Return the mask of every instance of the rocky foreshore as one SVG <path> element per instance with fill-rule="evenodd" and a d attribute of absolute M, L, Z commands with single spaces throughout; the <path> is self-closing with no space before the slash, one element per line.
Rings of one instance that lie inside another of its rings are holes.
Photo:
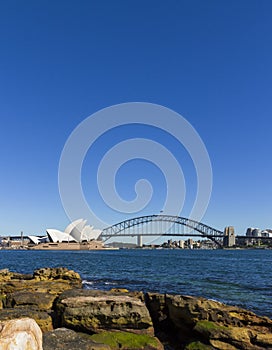
<path fill-rule="evenodd" d="M 0 350 L 16 349 L 21 350 L 62 350 L 97 350 L 125 349 L 130 350 L 176 349 L 197 350 L 231 350 L 240 349 L 247 350 L 272 349 L 272 321 L 266 317 L 261 317 L 249 311 L 233 306 L 228 306 L 212 300 L 181 295 L 164 295 L 156 293 L 130 292 L 123 289 L 113 289 L 109 291 L 88 290 L 82 288 L 82 282 L 78 273 L 64 268 L 44 268 L 35 271 L 32 275 L 19 274 L 5 270 L 0 270 Z"/>

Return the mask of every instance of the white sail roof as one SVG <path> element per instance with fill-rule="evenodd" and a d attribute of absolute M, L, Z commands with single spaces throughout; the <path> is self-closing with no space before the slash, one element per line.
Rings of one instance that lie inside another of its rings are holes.
<path fill-rule="evenodd" d="M 87 220 L 79 219 L 70 223 L 63 232 L 56 229 L 48 229 L 46 230 L 50 241 L 55 243 L 68 242 L 79 242 L 86 241 L 95 240 L 98 238 L 102 231 L 94 229 L 93 226 L 87 225 L 86 224 Z"/>
<path fill-rule="evenodd" d="M 51 241 L 55 243 L 66 242 L 76 242 L 76 240 L 68 234 L 55 229 L 48 229 L 46 230 L 50 240 Z"/>
<path fill-rule="evenodd" d="M 79 219 L 77 220 L 76 220 L 72 222 L 65 228 L 64 232 L 68 234 L 70 234 L 74 227 L 81 222 L 83 222 L 83 219 Z"/>

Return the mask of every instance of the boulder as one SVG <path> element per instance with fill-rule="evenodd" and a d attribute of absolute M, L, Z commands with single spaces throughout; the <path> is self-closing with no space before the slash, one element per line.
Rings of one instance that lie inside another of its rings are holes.
<path fill-rule="evenodd" d="M 15 272 L 8 271 L 10 270 L 8 269 L 1 269 L 0 272 L 0 282 L 11 281 L 9 280 L 15 279 L 22 280 L 22 279 L 26 280 L 34 278 L 32 274 L 23 274 Z"/>
<path fill-rule="evenodd" d="M 172 343 L 177 344 L 184 344 L 189 349 L 194 347 L 196 342 L 200 341 L 205 346 L 210 346 L 214 349 L 228 349 L 232 350 L 236 349 L 253 350 L 272 348 L 272 322 L 269 318 L 258 316 L 252 312 L 233 306 L 228 306 L 219 302 L 202 298 L 179 295 L 167 295 L 163 296 L 155 293 L 147 293 L 146 297 L 147 303 L 156 331 L 161 329 L 166 330 L 167 336 L 171 338 Z"/>
<path fill-rule="evenodd" d="M 8 270 L 10 269 L 1 269 L 0 272 L 0 282 L 3 282 L 11 280 L 11 279 L 13 275 L 13 273 Z"/>
<path fill-rule="evenodd" d="M 13 349 L 20 350 L 42 350 L 42 333 L 38 325 L 33 319 L 29 318 L 21 318 L 7 321 L 0 322 L 0 350 L 9 350 Z"/>
<path fill-rule="evenodd" d="M 32 279 L 30 280 L 13 280 L 2 282 L 0 282 L 0 293 L 4 298 L 7 294 L 19 291 L 40 292 L 49 293 L 55 295 L 59 295 L 64 291 L 73 288 L 75 288 L 74 284 L 70 284 L 70 283 L 64 280 L 48 280 L 50 281 L 45 280 L 41 281 Z M 81 286 L 78 287 L 81 288 Z"/>
<path fill-rule="evenodd" d="M 48 310 L 52 308 L 56 295 L 44 292 L 38 292 L 22 291 L 18 291 L 8 295 L 6 299 L 6 307 L 10 308 L 11 307 L 17 308 L 15 307 L 31 306 L 36 308 L 39 310 Z"/>
<path fill-rule="evenodd" d="M 49 312 L 42 311 L 29 308 L 25 307 L 26 308 L 7 308 L 0 310 L 0 321 L 5 321 L 14 319 L 19 318 L 30 318 L 34 319 L 39 326 L 43 332 L 49 331 L 53 329 L 53 315 Z"/>
<path fill-rule="evenodd" d="M 198 333 L 201 337 L 211 344 L 215 349 L 230 349 L 257 350 L 261 348 L 251 343 L 251 333 L 249 329 L 243 327 L 221 326 L 213 322 L 207 321 L 199 321 L 194 328 L 194 331 Z"/>
<path fill-rule="evenodd" d="M 48 281 L 63 280 L 69 282 L 70 284 L 77 285 L 81 285 L 81 279 L 80 275 L 76 272 L 63 267 L 59 267 L 57 268 L 45 268 L 39 269 L 34 271 L 33 277 L 35 280 L 42 281 Z"/>
<path fill-rule="evenodd" d="M 5 307 L 6 297 L 12 293 L 18 292 L 20 291 L 24 292 L 45 293 L 51 294 L 57 296 L 66 290 L 73 288 L 82 288 L 82 282 L 79 274 L 71 270 L 64 268 L 45 268 L 34 271 L 34 275 L 27 275 L 10 272 L 7 270 L 0 270 L 0 294 L 2 303 L 2 307 Z M 47 298 L 41 295 L 39 295 L 42 299 Z"/>
<path fill-rule="evenodd" d="M 102 330 L 109 330 L 113 329 L 120 330 L 132 330 L 136 332 L 153 334 L 153 325 L 148 310 L 145 305 L 139 298 L 122 293 L 117 293 L 88 290 L 70 290 L 61 294 L 56 304 L 57 313 L 60 318 L 60 323 L 62 326 L 85 332 L 96 333 Z"/>
<path fill-rule="evenodd" d="M 101 344 L 94 342 L 88 335 L 81 333 L 76 332 L 72 330 L 64 328 L 58 328 L 50 332 L 45 333 L 43 337 L 43 350 L 73 350 L 77 349 L 84 350 L 110 350 L 111 348 L 109 345 Z"/>
<path fill-rule="evenodd" d="M 0 319 L 11 319 L 15 317 L 30 317 L 36 320 L 36 321 L 43 331 L 48 331 L 53 329 L 54 320 L 54 303 L 57 297 L 64 291 L 73 288 L 82 288 L 81 278 L 76 272 L 63 268 L 46 268 L 42 269 L 36 270 L 33 275 L 27 275 L 10 272 L 9 270 L 0 270 Z"/>

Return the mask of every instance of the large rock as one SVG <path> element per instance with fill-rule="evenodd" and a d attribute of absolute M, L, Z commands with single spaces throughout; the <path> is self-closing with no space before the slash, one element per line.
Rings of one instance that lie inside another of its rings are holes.
<path fill-rule="evenodd" d="M 30 306 L 37 308 L 36 309 L 44 311 L 45 310 L 50 310 L 56 297 L 54 294 L 43 292 L 18 291 L 8 295 L 6 299 L 6 307 L 11 308 L 11 307 L 15 308 L 19 307 Z"/>
<path fill-rule="evenodd" d="M 43 268 L 35 270 L 33 274 L 25 274 L 14 272 L 9 271 L 8 269 L 4 269 L 0 270 L 0 282 L 5 282 L 13 280 L 30 280 L 34 279 L 40 281 L 63 280 L 70 283 L 81 284 L 81 279 L 80 275 L 76 272 L 63 267 L 57 267 L 55 268 Z"/>
<path fill-rule="evenodd" d="M 33 279 L 29 280 L 19 280 L 15 279 L 17 280 L 13 280 L 2 282 L 0 282 L 0 292 L 3 297 L 3 304 L 5 300 L 4 297 L 8 294 L 19 291 L 37 292 L 53 294 L 54 295 L 60 295 L 63 291 L 76 287 L 67 281 L 61 280 L 48 280 L 50 281 L 45 280 L 41 281 Z"/>
<path fill-rule="evenodd" d="M 47 280 L 45 281 L 60 280 L 69 281 L 69 283 L 77 285 L 81 284 L 81 279 L 80 275 L 76 272 L 72 270 L 68 270 L 67 268 L 59 267 L 57 268 L 45 268 L 39 269 L 34 271 L 33 277 L 37 280 L 42 281 Z"/>
<path fill-rule="evenodd" d="M 64 328 L 59 328 L 49 332 L 45 333 L 43 339 L 43 350 L 73 350 L 77 349 L 84 350 L 111 350 L 111 347 L 109 345 L 101 344 L 94 342 L 88 335 L 76 332 L 72 330 Z"/>
<path fill-rule="evenodd" d="M 0 322 L 0 350 L 10 350 L 14 349 L 19 350 L 42 350 L 42 333 L 39 327 L 36 322 L 32 319 L 28 318 L 21 318 L 8 321 Z"/>
<path fill-rule="evenodd" d="M 251 330 L 243 327 L 239 327 L 225 326 L 219 325 L 214 322 L 206 321 L 198 321 L 195 327 L 194 326 L 194 331 L 198 333 L 202 338 L 207 340 L 215 349 L 227 349 L 225 348 L 233 349 L 256 350 L 261 348 L 256 345 L 251 343 Z"/>
<path fill-rule="evenodd" d="M 93 333 L 97 333 L 101 330 L 108 330 L 112 329 L 121 330 L 132 330 L 136 332 L 153 334 L 153 325 L 148 310 L 143 302 L 139 298 L 122 293 L 105 292 L 89 290 L 71 290 L 63 293 L 59 298 L 56 305 L 58 314 L 60 317 L 60 324 L 65 327 L 71 328 L 77 330 Z"/>
<path fill-rule="evenodd" d="M 73 271 L 66 268 L 45 268 L 34 271 L 33 275 L 27 275 L 10 272 L 7 270 L 0 270 L 0 294 L 2 295 L 3 303 L 5 295 L 13 292 L 22 291 L 47 293 L 55 295 L 59 295 L 61 293 L 65 290 L 73 288 L 82 288 L 82 282 L 79 274 Z"/>
<path fill-rule="evenodd" d="M 65 268 L 43 268 L 35 271 L 33 275 L 27 275 L 11 272 L 5 269 L 0 271 L 0 319 L 4 320 L 11 319 L 15 317 L 30 317 L 36 320 L 43 332 L 52 330 L 55 322 L 54 317 L 54 303 L 57 297 L 64 291 L 73 288 L 82 288 L 82 283 L 79 274 Z"/>
<path fill-rule="evenodd" d="M 0 270 L 0 282 L 3 282 L 8 281 L 14 279 L 29 279 L 33 278 L 33 275 L 29 274 L 22 274 L 14 272 L 9 271 L 9 269 L 4 269 Z"/>
<path fill-rule="evenodd" d="M 33 309 L 25 307 L 26 308 L 6 308 L 2 310 L 0 310 L 0 321 L 5 321 L 14 319 L 19 318 L 31 318 L 35 320 L 43 332 L 45 332 L 49 331 L 53 329 L 53 318 L 50 311 L 48 312 Z"/>
<path fill-rule="evenodd" d="M 269 318 L 258 316 L 252 312 L 233 306 L 228 306 L 215 301 L 202 298 L 178 295 L 167 295 L 163 296 L 155 293 L 147 293 L 147 305 L 150 311 L 154 324 L 159 330 L 164 329 L 166 324 L 168 328 L 168 336 L 170 335 L 175 344 L 183 344 L 188 349 L 193 349 L 194 344 L 199 341 L 204 346 L 211 347 L 214 349 L 228 349 L 232 350 L 236 349 L 253 350 L 272 348 L 272 322 Z"/>

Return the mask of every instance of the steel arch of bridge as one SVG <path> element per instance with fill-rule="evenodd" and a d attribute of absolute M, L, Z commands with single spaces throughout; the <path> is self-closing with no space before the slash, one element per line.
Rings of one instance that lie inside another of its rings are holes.
<path fill-rule="evenodd" d="M 111 226 L 104 228 L 99 238 L 105 241 L 109 239 L 114 237 L 137 236 L 199 236 L 206 237 L 212 240 L 219 245 L 221 245 L 220 238 L 223 238 L 224 234 L 223 232 L 205 224 L 198 222 L 194 220 L 182 217 L 177 216 L 165 215 L 148 215 L 125 220 Z M 129 229 L 136 226 L 142 226 L 145 224 L 151 223 L 154 222 L 169 222 L 169 223 L 182 225 L 190 228 L 199 234 L 194 234 L 186 233 L 188 234 L 170 233 L 148 233 L 140 232 L 142 233 L 129 232 Z"/>

